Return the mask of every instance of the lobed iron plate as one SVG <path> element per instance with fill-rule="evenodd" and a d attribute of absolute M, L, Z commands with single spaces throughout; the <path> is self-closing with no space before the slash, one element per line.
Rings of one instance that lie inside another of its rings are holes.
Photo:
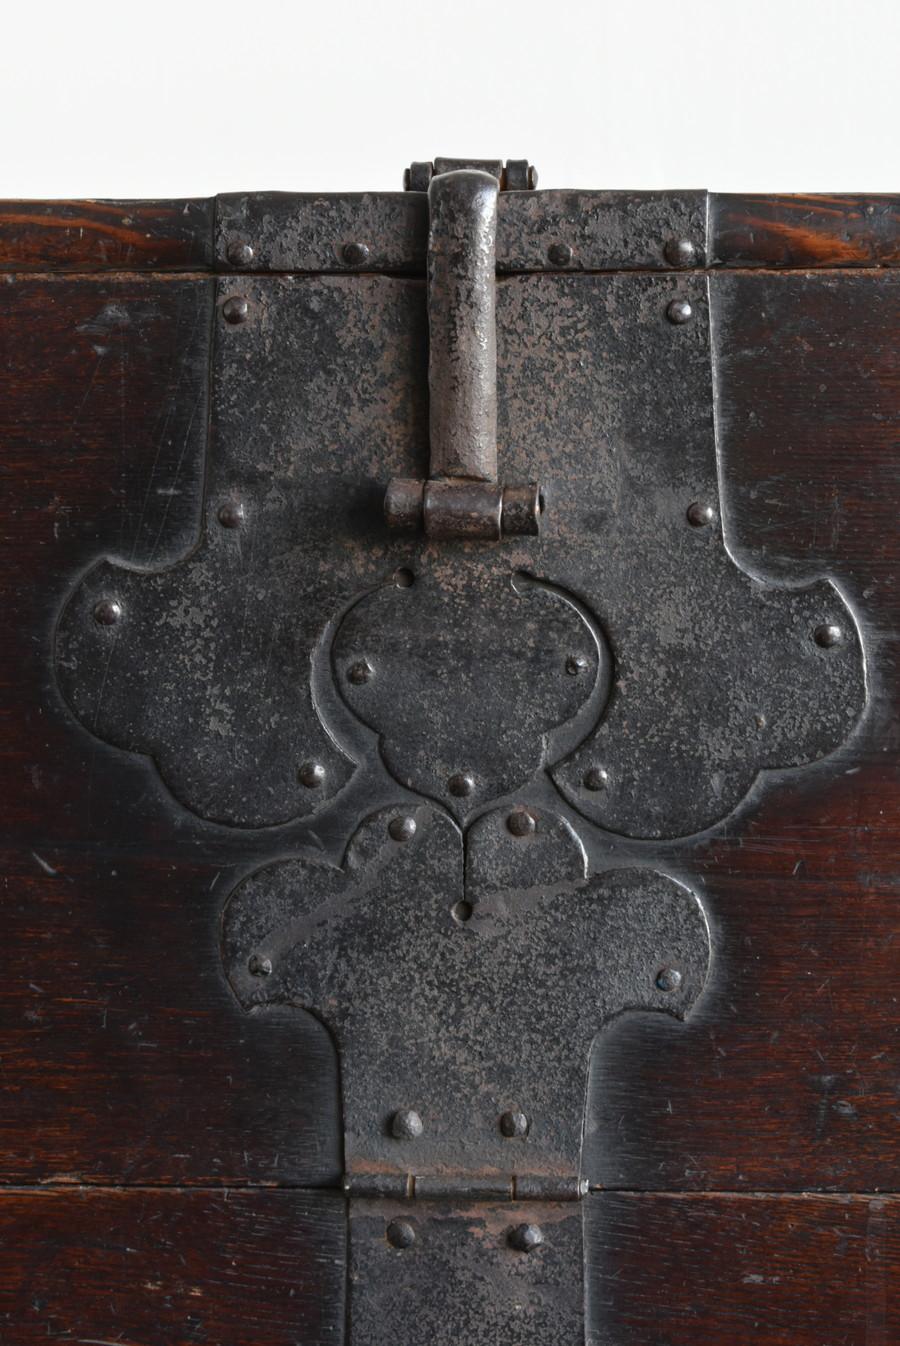
<path fill-rule="evenodd" d="M 383 810 L 363 822 L 339 868 L 307 856 L 265 867 L 240 883 L 229 899 L 223 923 L 223 961 L 233 989 L 246 1010 L 282 1003 L 311 1009 L 333 1032 L 341 1061 L 345 1162 L 348 1174 L 529 1174 L 561 1181 L 579 1173 L 590 1045 L 606 1021 L 626 1009 L 658 1010 L 682 1018 L 704 987 L 709 959 L 709 938 L 703 909 L 689 889 L 651 870 L 621 870 L 590 878 L 584 849 L 567 821 L 540 809 L 488 811 L 464 835 L 442 809 L 424 804 L 413 811 Z M 396 1134 L 394 1117 L 412 1111 L 422 1125 L 417 1134 Z M 526 1117 L 521 1135 L 506 1136 L 500 1119 L 507 1113 Z"/>
<path fill-rule="evenodd" d="M 380 516 L 384 487 L 392 477 L 423 477 L 427 471 L 425 290 L 420 281 L 382 276 L 229 277 L 220 281 L 204 523 L 195 550 L 167 569 L 145 573 L 105 560 L 86 575 L 63 613 L 58 634 L 59 681 L 76 713 L 97 736 L 151 756 L 176 799 L 206 819 L 254 829 L 335 810 L 346 842 L 366 807 L 342 811 L 338 795 L 356 773 L 388 790 L 391 782 L 443 804 L 461 824 L 503 796 L 541 797 L 551 778 L 562 801 L 596 827 L 634 839 L 693 835 L 729 814 L 763 769 L 799 766 L 829 754 L 850 733 L 866 699 L 862 651 L 853 618 L 833 583 L 794 588 L 746 574 L 731 559 L 720 519 L 706 276 L 690 274 L 521 275 L 497 282 L 500 473 L 503 481 L 541 481 L 545 505 L 540 537 L 493 543 L 438 543 L 390 536 Z"/>

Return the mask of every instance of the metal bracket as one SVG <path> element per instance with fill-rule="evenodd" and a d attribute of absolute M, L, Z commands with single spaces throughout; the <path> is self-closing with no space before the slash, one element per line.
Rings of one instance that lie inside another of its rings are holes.
<path fill-rule="evenodd" d="M 426 803 L 415 809 L 388 809 L 365 819 L 339 868 L 307 855 L 259 870 L 234 889 L 223 917 L 223 960 L 235 994 L 248 1011 L 281 1004 L 309 1007 L 330 1027 L 340 1056 L 350 1243 L 352 1346 L 427 1339 L 442 1346 L 520 1341 L 523 1320 L 539 1346 L 574 1346 L 584 1333 L 582 1209 L 590 1178 L 580 1172 L 590 1048 L 602 1026 L 624 1010 L 661 1011 L 682 1019 L 703 989 L 709 961 L 709 936 L 702 906 L 690 890 L 654 870 L 628 869 L 592 877 L 583 845 L 566 819 L 542 808 L 493 809 L 461 832 L 443 810 Z M 433 1293 L 451 1277 L 452 1294 Z"/>

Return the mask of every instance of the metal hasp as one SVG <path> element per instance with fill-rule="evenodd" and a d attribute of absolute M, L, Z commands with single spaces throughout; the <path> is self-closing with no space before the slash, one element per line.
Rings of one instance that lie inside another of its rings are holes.
<path fill-rule="evenodd" d="M 427 260 L 431 479 L 394 478 L 387 488 L 383 510 L 390 528 L 423 529 L 430 538 L 499 540 L 503 535 L 538 533 L 541 497 L 537 484 L 503 486 L 498 482 L 497 439 L 496 249 L 499 178 L 492 173 L 471 167 L 434 172 L 428 187 L 429 227 Z"/>

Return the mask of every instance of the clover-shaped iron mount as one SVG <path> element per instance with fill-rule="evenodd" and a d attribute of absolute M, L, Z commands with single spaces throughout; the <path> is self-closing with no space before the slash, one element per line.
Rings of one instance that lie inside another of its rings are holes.
<path fill-rule="evenodd" d="M 548 773 L 565 801 L 593 825 L 635 839 L 692 835 L 723 817 L 743 798 L 761 770 L 799 766 L 831 752 L 849 733 L 866 700 L 862 652 L 852 614 L 830 581 L 796 589 L 748 575 L 729 556 L 718 488 L 705 282 L 701 277 L 615 275 L 514 277 L 497 286 L 500 441 L 510 479 L 541 479 L 546 505 L 540 536 L 497 544 L 396 539 L 378 514 L 384 481 L 424 472 L 424 314 L 416 282 L 384 277 L 246 277 L 221 280 L 213 376 L 213 413 L 202 532 L 195 548 L 177 564 L 150 573 L 103 560 L 85 576 L 63 612 L 58 633 L 59 681 L 76 714 L 97 736 L 152 758 L 176 799 L 206 819 L 254 829 L 299 819 L 328 807 L 362 764 L 446 805 L 458 819 Z M 673 293 L 690 299 L 691 321 L 669 322 Z M 239 295 L 245 321 L 225 321 Z"/>

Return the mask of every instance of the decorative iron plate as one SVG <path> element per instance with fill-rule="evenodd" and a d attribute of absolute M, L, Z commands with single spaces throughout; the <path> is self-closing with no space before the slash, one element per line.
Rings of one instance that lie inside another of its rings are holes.
<path fill-rule="evenodd" d="M 443 803 L 461 821 L 513 789 L 534 795 L 549 772 L 563 800 L 596 827 L 634 839 L 693 835 L 730 813 L 763 769 L 799 766 L 830 753 L 850 731 L 866 699 L 862 653 L 853 617 L 830 581 L 793 589 L 746 574 L 730 558 L 719 507 L 705 276 L 689 275 L 514 276 L 497 286 L 501 472 L 511 480 L 541 480 L 545 499 L 541 536 L 508 543 L 432 543 L 389 536 L 379 513 L 389 478 L 426 475 L 424 289 L 415 281 L 378 277 L 231 278 L 220 283 L 205 518 L 199 545 L 176 566 L 147 574 L 105 561 L 88 574 L 62 615 L 58 646 L 61 684 L 76 713 L 99 737 L 152 756 L 176 798 L 204 817 L 249 828 L 273 825 L 323 809 L 360 766 L 378 759 L 399 784 Z"/>
<path fill-rule="evenodd" d="M 234 991 L 246 1009 L 286 1003 L 312 1009 L 333 1031 L 341 1062 L 347 1173 L 522 1173 L 563 1179 L 578 1173 L 591 1041 L 606 1022 L 624 1009 L 662 1010 L 681 1018 L 698 996 L 706 978 L 710 942 L 702 909 L 689 889 L 648 870 L 615 871 L 591 879 L 584 849 L 567 821 L 538 809 L 497 810 L 480 816 L 463 838 L 454 822 L 436 805 L 385 811 L 368 818 L 352 840 L 343 866 L 337 869 L 307 857 L 281 862 L 252 874 L 232 893 L 223 922 L 223 957 Z M 395 1134 L 394 1118 L 413 1111 L 422 1125 L 418 1134 Z M 500 1124 L 505 1113 L 527 1118 L 524 1134 L 508 1137 Z"/>

